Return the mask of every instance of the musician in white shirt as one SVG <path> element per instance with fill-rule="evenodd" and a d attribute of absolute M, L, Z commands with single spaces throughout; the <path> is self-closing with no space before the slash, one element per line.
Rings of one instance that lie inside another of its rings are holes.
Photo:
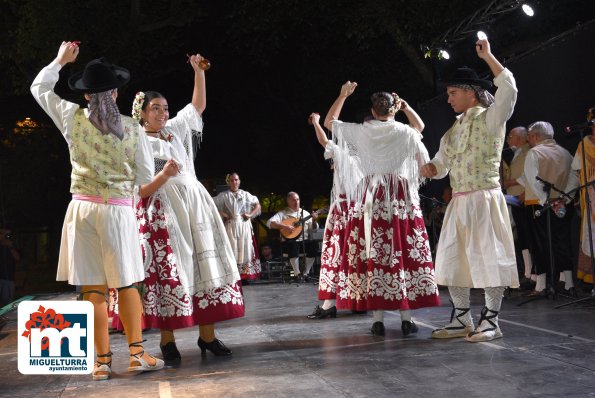
<path fill-rule="evenodd" d="M 319 229 L 316 220 L 318 216 L 317 212 L 310 213 L 300 207 L 300 196 L 295 192 L 289 192 L 286 197 L 287 207 L 277 213 L 267 221 L 267 228 L 276 229 L 281 232 L 283 252 L 287 254 L 295 276 L 300 281 L 305 281 L 314 263 L 318 250 L 317 242 L 311 240 L 311 234 Z M 283 221 L 290 219 L 305 220 L 303 226 L 303 232 L 293 239 L 286 239 L 285 236 L 292 235 L 302 225 L 294 226 L 291 222 Z M 299 255 L 305 246 L 306 264 L 303 274 L 300 272 L 299 263 Z"/>

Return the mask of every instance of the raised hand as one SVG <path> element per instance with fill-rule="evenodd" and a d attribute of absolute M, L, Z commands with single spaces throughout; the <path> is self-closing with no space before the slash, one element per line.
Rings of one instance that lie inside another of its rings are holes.
<path fill-rule="evenodd" d="M 320 116 L 318 113 L 313 113 L 309 115 L 308 122 L 310 125 L 315 124 L 319 124 Z"/>
<path fill-rule="evenodd" d="M 209 69 L 210 67 L 210 62 L 205 58 L 199 54 L 191 55 L 187 54 L 188 60 L 195 72 L 204 71 Z"/>
<path fill-rule="evenodd" d="M 59 64 L 63 66 L 68 63 L 74 62 L 78 56 L 79 50 L 79 43 L 81 42 L 77 41 L 67 42 L 62 42 L 57 55 L 56 60 Z"/>
<path fill-rule="evenodd" d="M 491 55 L 491 47 L 489 41 L 486 39 L 481 39 L 476 42 L 476 50 L 478 57 L 485 60 L 487 57 Z"/>
<path fill-rule="evenodd" d="M 345 97 L 345 98 L 349 96 L 353 93 L 357 86 L 356 82 L 347 81 L 347 82 L 342 85 L 341 90 L 340 96 Z"/>

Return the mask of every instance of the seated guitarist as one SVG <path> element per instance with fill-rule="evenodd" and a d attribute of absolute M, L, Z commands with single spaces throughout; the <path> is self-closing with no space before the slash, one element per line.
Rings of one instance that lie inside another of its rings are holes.
<path fill-rule="evenodd" d="M 299 195 L 295 192 L 289 192 L 286 197 L 287 207 L 283 210 L 277 213 L 267 221 L 267 228 L 278 229 L 281 233 L 283 252 L 288 254 L 289 260 L 295 275 L 299 281 L 305 282 L 313 265 L 318 251 L 318 242 L 309 239 L 311 232 L 318 230 L 318 225 L 316 221 L 318 215 L 315 211 L 311 214 L 307 211 L 300 208 L 300 200 Z M 303 275 L 300 271 L 299 266 L 299 254 L 304 252 L 303 247 L 305 246 L 306 256 L 306 266 Z M 302 229 L 301 219 L 305 219 L 303 233 L 296 234 Z"/>

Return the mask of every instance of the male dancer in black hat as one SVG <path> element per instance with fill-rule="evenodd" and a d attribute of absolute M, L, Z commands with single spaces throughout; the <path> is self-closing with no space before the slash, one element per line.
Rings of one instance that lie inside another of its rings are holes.
<path fill-rule="evenodd" d="M 111 358 L 106 301 L 108 288 L 119 288 L 120 316 L 124 325 L 130 349 L 129 371 L 160 370 L 164 365 L 163 361 L 146 353 L 142 345 L 141 312 L 142 308 L 139 294 L 133 284 L 144 280 L 144 270 L 132 199 L 134 187 L 149 183 L 154 175 L 154 164 L 151 148 L 146 136 L 132 118 L 120 115 L 116 104 L 117 90 L 131 78 L 128 70 L 109 63 L 103 58 L 90 61 L 83 70 L 69 78 L 70 88 L 85 95 L 88 102 L 88 109 L 80 108 L 77 104 L 63 100 L 54 91 L 62 66 L 76 60 L 79 50 L 78 42 L 63 42 L 54 61 L 42 69 L 32 84 L 31 91 L 36 100 L 52 119 L 68 143 L 72 167 L 71 186 L 72 199 L 67 210 L 62 235 L 57 280 L 66 280 L 72 285 L 83 286 L 81 296 L 94 305 L 94 335 L 97 358 L 93 372 L 93 380 L 105 380 L 111 378 Z"/>
<path fill-rule="evenodd" d="M 489 341 L 503 336 L 498 324 L 498 316 L 505 286 L 518 287 L 518 280 L 512 232 L 505 199 L 500 189 L 499 174 L 500 156 L 505 139 L 505 124 L 512 114 L 517 96 L 515 81 L 511 72 L 503 67 L 491 52 L 488 40 L 479 40 L 476 44 L 477 55 L 486 62 L 495 77 L 494 83 L 498 88 L 494 98 L 487 90 L 491 85 L 490 81 L 479 79 L 474 70 L 460 67 L 452 78 L 442 82 L 447 88 L 448 102 L 456 113 L 460 113 L 457 120 L 441 139 L 439 151 L 433 159 L 420 170 L 423 176 L 433 178 L 443 178 L 449 173 L 454 196 L 446 211 L 435 262 L 436 282 L 447 286 L 455 308 L 450 323 L 432 332 L 432 338 L 444 338 L 465 337 L 469 342 Z M 478 326 L 474 329 L 470 309 L 470 288 L 485 288 L 485 306 L 482 310 Z"/>

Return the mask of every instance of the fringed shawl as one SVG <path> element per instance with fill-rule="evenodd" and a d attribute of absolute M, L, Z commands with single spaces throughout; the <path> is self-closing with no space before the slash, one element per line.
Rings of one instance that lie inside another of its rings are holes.
<path fill-rule="evenodd" d="M 352 186 L 355 186 L 361 182 L 363 178 L 359 158 L 351 155 L 348 148 L 340 148 L 334 141 L 330 140 L 326 144 L 324 155 L 325 159 L 332 159 L 333 163 L 333 185 L 331 193 L 331 204 L 341 200 L 345 200 L 346 191 L 344 181 L 345 175 L 347 175 Z"/>
<path fill-rule="evenodd" d="M 197 174 L 195 170 L 196 142 L 200 142 L 202 139 L 203 121 L 201 116 L 192 104 L 187 104 L 182 110 L 177 113 L 176 117 L 168 121 L 163 131 L 168 134 L 172 134 L 175 138 L 171 143 L 175 152 L 174 157 L 182 166 L 181 175 L 190 175 L 196 178 Z"/>
<path fill-rule="evenodd" d="M 427 150 L 421 140 L 421 134 L 409 126 L 396 121 L 383 121 L 373 120 L 362 124 L 344 123 L 340 121 L 333 122 L 333 139 L 341 150 L 335 152 L 336 168 L 335 173 L 339 173 L 348 201 L 361 202 L 372 185 L 392 186 L 391 191 L 395 193 L 399 191 L 401 186 L 408 191 L 405 196 L 409 202 L 419 203 L 418 189 L 423 181 L 419 174 L 420 167 L 430 161 Z M 340 161 L 340 156 L 349 156 L 353 158 L 349 161 Z M 358 165 L 362 173 L 354 172 L 354 164 Z"/>

